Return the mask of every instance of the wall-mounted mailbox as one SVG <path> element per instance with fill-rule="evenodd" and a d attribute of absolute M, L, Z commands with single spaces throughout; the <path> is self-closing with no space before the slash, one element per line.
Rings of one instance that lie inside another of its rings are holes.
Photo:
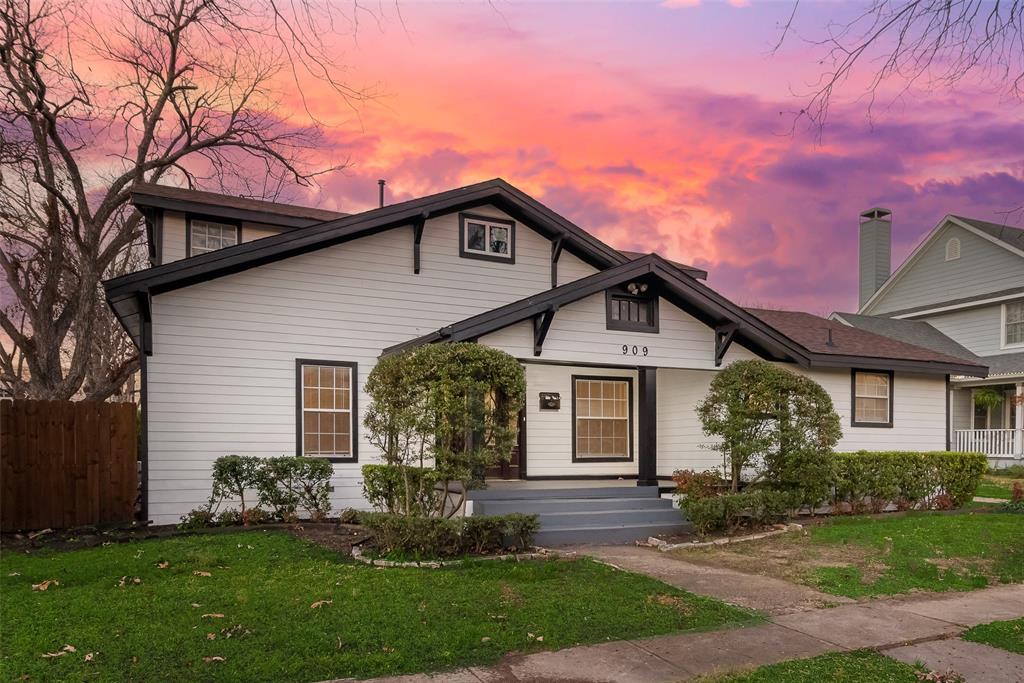
<path fill-rule="evenodd" d="M 560 409 L 560 394 L 556 392 L 540 392 L 539 396 L 540 400 L 540 410 L 556 410 Z"/>

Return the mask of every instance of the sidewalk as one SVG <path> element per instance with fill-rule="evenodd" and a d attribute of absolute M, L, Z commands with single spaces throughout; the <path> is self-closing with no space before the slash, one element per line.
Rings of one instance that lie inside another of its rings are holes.
<path fill-rule="evenodd" d="M 724 631 L 670 635 L 632 641 L 622 641 L 509 657 L 491 667 L 475 667 L 431 675 L 417 675 L 374 680 L 378 683 L 424 683 L 430 681 L 449 681 L 453 683 L 499 683 L 555 681 L 566 683 L 672 683 L 705 674 L 742 667 L 753 667 L 835 651 L 869 648 L 878 649 L 906 662 L 921 660 L 935 670 L 956 669 L 973 681 L 992 683 L 1020 681 L 1024 675 L 1024 657 L 960 640 L 954 636 L 974 625 L 1024 616 L 1024 584 L 961 593 L 908 597 L 785 613 L 770 617 L 768 624 Z"/>

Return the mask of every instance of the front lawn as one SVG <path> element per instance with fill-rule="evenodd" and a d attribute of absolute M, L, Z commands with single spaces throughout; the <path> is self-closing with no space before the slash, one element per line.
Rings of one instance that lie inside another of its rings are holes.
<path fill-rule="evenodd" d="M 0 560 L 0 653 L 0 680 L 124 680 L 309 681 L 418 672 L 493 662 L 506 652 L 564 648 L 576 644 L 649 636 L 677 631 L 721 628 L 756 619 L 754 614 L 681 591 L 654 580 L 588 561 L 481 562 L 444 570 L 380 569 L 339 561 L 338 555 L 280 532 L 257 531 L 154 540 L 62 553 L 26 554 L 7 551 Z M 32 587 L 53 579 L 44 591 Z"/>
<path fill-rule="evenodd" d="M 1012 652 L 1024 655 L 1024 618 L 1006 621 L 999 621 L 974 627 L 963 634 L 963 639 L 986 644 Z"/>
<path fill-rule="evenodd" d="M 696 683 L 819 683 L 826 681 L 841 683 L 918 683 L 921 679 L 915 675 L 915 668 L 871 651 L 855 651 L 846 653 L 828 653 L 811 658 L 795 660 L 761 667 L 751 672 L 722 676 L 711 676 L 699 679 Z"/>
<path fill-rule="evenodd" d="M 1020 515 L 1010 514 L 916 512 L 862 517 L 840 517 L 806 527 L 806 534 L 786 534 L 761 541 L 697 550 L 675 551 L 680 560 L 727 566 L 753 573 L 766 574 L 813 586 L 828 593 L 856 598 L 905 593 L 916 590 L 938 591 L 974 589 L 998 583 L 1024 581 L 1024 520 Z"/>
<path fill-rule="evenodd" d="M 985 475 L 979 485 L 974 495 L 980 497 L 995 498 L 1008 500 L 1011 499 L 1013 486 L 1015 482 L 1020 482 L 1024 487 L 1024 480 L 990 475 Z"/>

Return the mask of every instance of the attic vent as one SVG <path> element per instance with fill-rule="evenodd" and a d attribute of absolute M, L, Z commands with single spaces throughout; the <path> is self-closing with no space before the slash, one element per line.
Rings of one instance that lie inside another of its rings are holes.
<path fill-rule="evenodd" d="M 959 259 L 961 254 L 961 244 L 959 238 L 952 238 L 947 241 L 945 249 L 945 260 L 948 261 Z"/>

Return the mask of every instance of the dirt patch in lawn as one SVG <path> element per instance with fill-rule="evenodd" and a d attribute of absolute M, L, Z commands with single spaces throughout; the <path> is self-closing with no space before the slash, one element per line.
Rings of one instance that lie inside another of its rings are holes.
<path fill-rule="evenodd" d="M 293 535 L 299 538 L 316 544 L 346 556 L 351 555 L 352 546 L 362 544 L 371 536 L 362 526 L 328 522 L 323 523 L 304 523 L 288 525 L 287 530 Z"/>

